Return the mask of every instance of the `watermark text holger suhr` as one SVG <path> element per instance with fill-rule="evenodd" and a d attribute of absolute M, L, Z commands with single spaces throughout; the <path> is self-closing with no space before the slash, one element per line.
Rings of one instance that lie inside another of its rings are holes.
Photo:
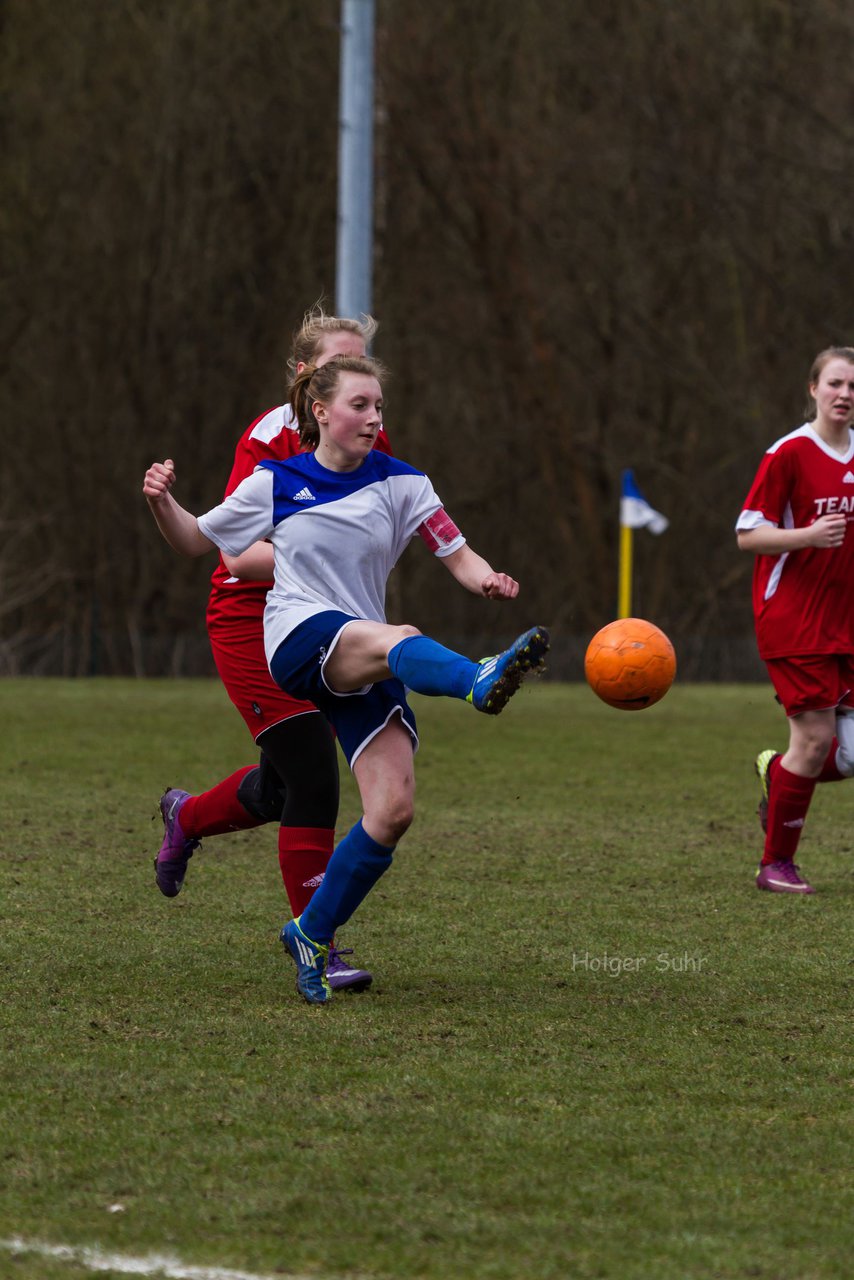
<path fill-rule="evenodd" d="M 701 973 L 708 962 L 708 957 L 695 952 L 684 951 L 680 953 L 659 952 L 655 955 L 621 955 L 607 953 L 595 954 L 585 951 L 572 953 L 572 972 L 602 973 L 614 977 L 641 972 L 648 968 L 656 973 L 691 974 Z"/>

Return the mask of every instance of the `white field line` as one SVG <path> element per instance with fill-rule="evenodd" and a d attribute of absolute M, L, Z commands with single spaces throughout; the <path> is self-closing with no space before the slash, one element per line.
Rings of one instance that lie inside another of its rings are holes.
<path fill-rule="evenodd" d="M 189 1265 L 175 1258 L 157 1255 L 141 1257 L 107 1253 L 96 1247 L 73 1247 L 13 1237 L 9 1239 L 0 1239 L 0 1250 L 17 1256 L 29 1254 L 77 1264 L 95 1272 L 102 1271 L 144 1277 L 163 1277 L 167 1280 L 283 1280 L 282 1273 L 276 1277 L 225 1268 Z M 288 1280 L 310 1280 L 288 1272 Z"/>

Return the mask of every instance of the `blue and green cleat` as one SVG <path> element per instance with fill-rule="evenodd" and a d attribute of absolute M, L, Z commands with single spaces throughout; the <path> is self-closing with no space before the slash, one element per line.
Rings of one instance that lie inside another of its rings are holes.
<path fill-rule="evenodd" d="M 534 627 L 519 637 L 508 649 L 489 659 L 482 661 L 473 685 L 466 699 L 478 710 L 486 714 L 497 715 L 518 690 L 525 675 L 542 670 L 545 656 L 548 651 L 550 642 L 548 631 L 543 627 Z"/>
<path fill-rule="evenodd" d="M 753 766 L 760 784 L 760 798 L 757 813 L 763 832 L 767 832 L 770 791 L 770 767 L 773 760 L 780 754 L 772 749 L 766 749 L 759 753 Z"/>
<path fill-rule="evenodd" d="M 280 932 L 280 939 L 286 950 L 294 961 L 297 970 L 296 981 L 297 992 L 310 1004 L 322 1004 L 328 1002 L 333 995 L 326 975 L 326 969 L 329 953 L 329 946 L 317 943 L 308 938 L 299 927 L 299 918 L 287 923 Z"/>

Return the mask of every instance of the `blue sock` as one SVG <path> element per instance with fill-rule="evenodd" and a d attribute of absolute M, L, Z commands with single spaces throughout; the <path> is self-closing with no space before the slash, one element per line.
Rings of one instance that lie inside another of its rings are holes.
<path fill-rule="evenodd" d="M 452 696 L 465 699 L 471 690 L 479 668 L 477 663 L 445 647 L 426 636 L 413 636 L 405 639 L 393 647 L 388 654 L 389 669 L 407 687 L 418 693 L 431 696 Z"/>
<path fill-rule="evenodd" d="M 331 942 L 337 929 L 348 920 L 376 883 L 392 863 L 393 848 L 382 846 L 366 833 L 360 819 L 338 844 L 328 864 L 323 881 L 300 916 L 300 928 L 307 937 L 316 942 L 324 944 Z"/>

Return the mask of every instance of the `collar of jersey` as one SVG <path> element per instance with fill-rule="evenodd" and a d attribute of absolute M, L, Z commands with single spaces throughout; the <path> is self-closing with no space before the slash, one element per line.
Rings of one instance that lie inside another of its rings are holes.
<path fill-rule="evenodd" d="M 848 465 L 854 458 L 854 431 L 849 427 L 849 446 L 844 455 L 830 447 L 820 436 L 816 430 L 813 423 L 805 423 L 806 433 L 822 451 L 833 460 Z"/>
<path fill-rule="evenodd" d="M 346 477 L 353 478 L 357 477 L 369 463 L 373 451 L 367 454 L 358 467 L 344 471 L 333 470 L 320 463 L 316 456 L 316 452 L 313 450 L 304 455 L 312 468 L 320 475 L 329 479 Z"/>

